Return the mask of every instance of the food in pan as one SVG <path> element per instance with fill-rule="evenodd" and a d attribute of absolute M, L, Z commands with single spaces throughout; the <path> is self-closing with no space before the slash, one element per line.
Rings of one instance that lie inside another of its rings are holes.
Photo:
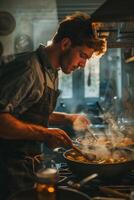
<path fill-rule="evenodd" d="M 78 153 L 73 150 L 72 150 L 66 154 L 67 159 L 77 162 L 91 164 L 107 164 L 122 163 L 133 159 L 133 155 L 128 155 L 128 151 L 126 154 L 126 151 L 122 150 L 123 151 L 119 150 L 115 150 L 108 153 L 110 154 L 107 156 L 105 156 L 101 158 L 99 155 L 99 152 L 97 156 L 97 152 L 96 155 L 95 159 L 90 161 L 88 160 L 84 157 Z M 94 154 L 96 153 L 90 152 Z"/>

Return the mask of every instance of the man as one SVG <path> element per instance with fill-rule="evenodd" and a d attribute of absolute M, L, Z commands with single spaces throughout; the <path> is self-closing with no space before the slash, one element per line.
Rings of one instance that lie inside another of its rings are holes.
<path fill-rule="evenodd" d="M 80 67 L 84 68 L 86 61 L 91 58 L 94 52 L 98 52 L 101 53 L 103 49 L 103 42 L 95 37 L 91 25 L 89 16 L 83 13 L 79 13 L 68 17 L 60 23 L 57 31 L 54 36 L 50 45 L 46 46 L 41 45 L 36 51 L 22 54 L 17 56 L 16 59 L 1 68 L 0 77 L 0 196 L 2 200 L 6 199 L 6 195 L 9 195 L 17 190 L 33 186 L 34 182 L 33 178 L 35 170 L 41 167 L 43 157 L 42 155 L 43 151 L 42 144 L 46 143 L 48 146 L 53 148 L 60 145 L 66 145 L 71 146 L 72 144 L 70 137 L 63 130 L 56 128 L 49 128 L 48 125 L 61 125 L 72 124 L 78 116 L 83 123 L 83 127 L 85 127 L 89 124 L 89 120 L 85 117 L 77 114 L 70 114 L 53 112 L 55 107 L 57 98 L 59 94 L 59 91 L 57 86 L 58 82 L 58 70 L 62 70 L 65 74 L 69 74 Z"/>

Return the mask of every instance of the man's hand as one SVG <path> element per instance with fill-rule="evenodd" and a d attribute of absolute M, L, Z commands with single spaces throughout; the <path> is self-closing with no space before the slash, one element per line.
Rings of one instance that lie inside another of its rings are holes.
<path fill-rule="evenodd" d="M 90 120 L 85 116 L 87 115 L 81 114 L 67 114 L 66 117 L 68 120 L 69 121 L 70 121 L 74 129 L 74 130 L 79 131 L 83 131 L 87 129 L 87 125 L 88 127 L 91 123 Z"/>
<path fill-rule="evenodd" d="M 53 148 L 63 146 L 72 146 L 72 142 L 70 137 L 66 134 L 66 132 L 61 129 L 55 128 L 48 128 L 47 135 L 45 132 L 46 137 L 45 135 L 45 139 L 44 141 L 49 147 Z"/>
<path fill-rule="evenodd" d="M 10 114 L 6 113 L 4 113 L 0 115 L 0 137 L 4 139 L 10 139 L 25 140 L 38 141 L 47 143 L 48 145 L 49 146 L 53 148 L 61 146 L 72 146 L 72 142 L 70 137 L 66 134 L 66 132 L 60 129 L 56 128 L 48 128 L 38 125 L 33 124 L 25 123 L 17 119 Z"/>

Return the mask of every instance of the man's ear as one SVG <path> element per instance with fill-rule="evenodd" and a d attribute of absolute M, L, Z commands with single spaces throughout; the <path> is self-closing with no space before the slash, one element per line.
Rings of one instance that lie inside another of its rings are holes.
<path fill-rule="evenodd" d="M 71 40 L 70 39 L 66 37 L 67 38 L 63 38 L 61 42 L 61 48 L 63 51 L 70 48 L 72 43 L 71 44 Z"/>

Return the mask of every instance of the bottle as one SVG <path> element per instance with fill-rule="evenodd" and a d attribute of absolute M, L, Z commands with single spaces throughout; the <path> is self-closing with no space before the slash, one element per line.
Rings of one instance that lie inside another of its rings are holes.
<path fill-rule="evenodd" d="M 35 188 L 37 196 L 37 199 L 40 200 L 56 200 L 56 183 L 58 178 L 58 174 L 56 169 L 52 168 L 46 168 L 48 169 L 43 169 L 39 170 L 36 174 L 36 179 Z"/>

